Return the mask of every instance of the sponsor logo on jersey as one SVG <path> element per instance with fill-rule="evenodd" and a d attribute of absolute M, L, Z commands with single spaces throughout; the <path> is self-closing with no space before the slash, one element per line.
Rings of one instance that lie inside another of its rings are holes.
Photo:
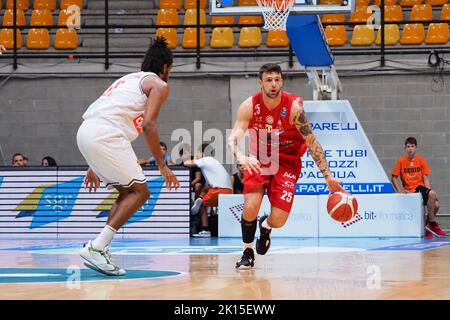
<path fill-rule="evenodd" d="M 282 118 L 286 117 L 287 113 L 287 111 L 286 107 L 283 107 L 280 112 L 280 117 Z"/>
<path fill-rule="evenodd" d="M 138 133 L 141 134 L 142 132 L 142 127 L 144 118 L 144 114 L 141 114 L 133 120 L 133 123 Z"/>
<path fill-rule="evenodd" d="M 292 174 L 288 172 L 284 172 L 283 177 L 288 177 L 286 178 L 294 179 L 296 180 L 297 178 L 295 174 Z"/>
<path fill-rule="evenodd" d="M 272 116 L 271 117 L 270 115 L 266 117 L 266 123 L 269 124 L 273 124 L 274 120 Z"/>
<path fill-rule="evenodd" d="M 295 184 L 293 182 L 289 181 L 285 181 L 283 185 L 285 187 L 290 189 L 294 189 L 295 188 Z"/>

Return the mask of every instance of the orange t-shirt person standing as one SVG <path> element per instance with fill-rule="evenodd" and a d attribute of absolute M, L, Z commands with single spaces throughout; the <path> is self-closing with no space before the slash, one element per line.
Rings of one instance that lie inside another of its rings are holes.
<path fill-rule="evenodd" d="M 428 214 L 426 226 L 425 226 L 427 238 L 431 238 L 434 236 L 445 236 L 445 232 L 441 230 L 436 221 L 436 215 L 440 207 L 436 192 L 431 189 L 431 184 L 428 175 L 432 173 L 424 157 L 416 154 L 418 148 L 417 145 L 417 140 L 413 137 L 408 137 L 405 142 L 406 155 L 400 157 L 392 171 L 392 183 L 397 192 L 406 193 L 420 192 L 422 196 L 424 205 L 426 205 Z M 403 191 L 398 182 L 398 177 L 402 180 Z"/>

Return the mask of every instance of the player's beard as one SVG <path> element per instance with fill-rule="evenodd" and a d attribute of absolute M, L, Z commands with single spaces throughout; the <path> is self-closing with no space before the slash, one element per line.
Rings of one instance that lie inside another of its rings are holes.
<path fill-rule="evenodd" d="M 274 99 L 278 97 L 281 91 L 281 89 L 280 89 L 277 91 L 273 93 L 272 94 L 271 90 L 267 90 L 263 89 L 263 91 L 266 96 L 267 97 L 271 99 Z"/>

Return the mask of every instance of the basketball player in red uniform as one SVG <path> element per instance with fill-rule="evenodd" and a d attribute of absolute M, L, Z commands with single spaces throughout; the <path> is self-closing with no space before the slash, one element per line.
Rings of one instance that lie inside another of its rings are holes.
<path fill-rule="evenodd" d="M 265 190 L 272 206 L 270 215 L 261 217 L 259 225 L 260 229 L 260 236 L 256 242 L 256 250 L 258 254 L 264 255 L 271 245 L 270 234 L 272 228 L 279 228 L 284 225 L 290 213 L 295 192 L 295 187 L 301 171 L 301 157 L 308 148 L 317 166 L 323 175 L 330 192 L 344 191 L 339 182 L 333 178 L 322 148 L 312 131 L 303 107 L 302 98 L 282 90 L 283 78 L 281 67 L 276 64 L 265 64 L 260 69 L 259 74 L 261 91 L 245 100 L 238 109 L 236 122 L 229 139 L 229 145 L 235 159 L 245 167 L 244 178 L 244 209 L 241 221 L 242 235 L 244 246 L 244 251 L 242 257 L 236 264 L 236 268 L 247 269 L 254 266 L 254 257 L 253 246 L 257 225 L 257 218 Z M 237 145 L 248 129 L 250 134 L 249 156 L 245 156 L 239 149 Z"/>

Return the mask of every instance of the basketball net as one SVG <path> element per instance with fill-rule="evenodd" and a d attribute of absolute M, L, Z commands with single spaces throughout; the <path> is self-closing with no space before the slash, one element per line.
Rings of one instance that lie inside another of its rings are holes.
<path fill-rule="evenodd" d="M 267 30 L 286 30 L 286 24 L 290 11 L 294 4 L 296 0 L 257 0 L 257 4 L 261 9 L 264 18 L 265 24 L 263 28 Z"/>

